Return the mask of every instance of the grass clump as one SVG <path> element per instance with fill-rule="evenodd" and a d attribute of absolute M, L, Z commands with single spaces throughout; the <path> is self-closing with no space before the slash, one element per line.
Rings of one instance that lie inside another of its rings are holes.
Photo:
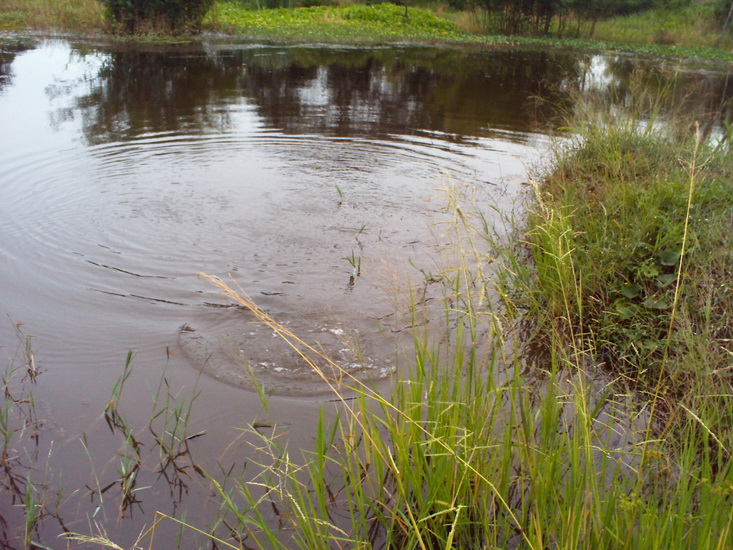
<path fill-rule="evenodd" d="M 658 129 L 662 121 L 621 116 L 592 105 L 580 124 L 578 137 L 558 155 L 550 172 L 538 187 L 538 207 L 529 220 L 527 235 L 537 270 L 535 290 L 553 333 L 567 334 L 570 326 L 585 338 L 591 339 L 600 359 L 615 371 L 648 388 L 660 382 L 665 394 L 680 396 L 698 388 L 698 383 L 715 373 L 719 383 L 728 379 L 733 303 L 730 275 L 733 271 L 733 259 L 729 252 L 733 246 L 733 160 L 726 137 L 706 142 L 691 127 L 674 134 Z M 645 112 L 639 98 L 638 112 Z"/>

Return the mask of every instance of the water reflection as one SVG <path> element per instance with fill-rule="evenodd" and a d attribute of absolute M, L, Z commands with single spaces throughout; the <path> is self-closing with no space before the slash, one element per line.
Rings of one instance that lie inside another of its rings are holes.
<path fill-rule="evenodd" d="M 85 135 L 90 143 L 95 144 L 122 140 L 150 132 L 178 132 L 208 128 L 222 130 L 228 126 L 228 112 L 218 107 L 227 100 L 238 98 L 245 79 L 240 59 L 229 55 L 212 55 L 200 49 L 178 51 L 172 54 L 166 51 L 143 51 L 128 49 L 109 53 L 91 84 L 89 92 L 78 98 L 68 111 L 81 111 Z"/>
<path fill-rule="evenodd" d="M 276 55 L 257 55 L 248 60 L 248 94 L 257 103 L 260 112 L 272 126 L 296 133 L 315 133 L 342 136 L 358 135 L 380 137 L 392 134 L 412 134 L 422 131 L 438 132 L 459 139 L 471 136 L 487 136 L 497 129 L 524 132 L 547 126 L 550 109 L 535 110 L 529 100 L 534 96 L 547 97 L 551 103 L 560 100 L 552 82 L 576 77 L 576 65 L 568 54 L 486 52 L 445 49 L 390 50 L 327 52 L 318 60 L 313 57 L 312 52 L 297 50 L 287 53 L 288 63 Z"/>
<path fill-rule="evenodd" d="M 715 72 L 707 70 L 685 70 L 673 63 L 660 61 L 641 62 L 637 59 L 626 55 L 605 56 L 595 55 L 585 58 L 579 58 L 580 71 L 578 81 L 569 83 L 569 88 L 574 88 L 585 94 L 590 93 L 602 97 L 604 103 L 626 107 L 633 105 L 637 110 L 638 115 L 645 118 L 655 117 L 663 121 L 669 118 L 671 114 L 682 115 L 681 119 L 699 122 L 704 135 L 726 128 L 733 122 L 733 81 L 729 72 Z M 648 96 L 648 101 L 633 101 L 642 95 Z"/>
<path fill-rule="evenodd" d="M 217 50 L 201 49 L 175 52 L 163 51 L 111 51 L 95 79 L 88 94 L 78 99 L 72 108 L 82 111 L 86 138 L 92 143 L 120 140 L 145 133 L 193 129 L 221 131 L 228 126 L 228 110 L 221 106 L 242 101 L 252 102 L 267 126 L 290 133 L 341 136 L 380 137 L 430 131 L 453 136 L 457 140 L 470 136 L 487 136 L 497 129 L 523 132 L 548 127 L 552 106 L 563 100 L 556 83 L 579 78 L 576 56 L 566 53 L 524 52 L 509 53 L 438 49 L 315 50 L 311 48 Z M 529 99 L 538 95 L 549 100 L 545 107 L 537 109 Z"/>
<path fill-rule="evenodd" d="M 14 60 L 18 54 L 31 49 L 35 47 L 35 42 L 29 39 L 15 38 L 0 38 L 0 91 L 11 82 L 12 74 L 11 68 Z"/>
<path fill-rule="evenodd" d="M 182 50 L 110 50 L 89 91 L 68 108 L 82 112 L 85 134 L 90 143 L 117 141 L 146 133 L 188 130 L 221 132 L 229 127 L 232 103 L 252 104 L 267 127 L 295 134 L 374 137 L 436 132 L 456 142 L 501 131 L 551 133 L 559 124 L 557 107 L 567 106 L 576 91 L 600 93 L 619 105 L 627 104 L 632 96 L 643 90 L 660 99 L 654 108 L 684 110 L 711 126 L 730 122 L 729 100 L 733 93 L 728 74 L 683 70 L 665 63 L 622 56 L 603 56 L 561 51 L 495 51 L 425 48 L 348 49 L 295 47 L 287 48 L 213 48 L 189 46 Z"/>

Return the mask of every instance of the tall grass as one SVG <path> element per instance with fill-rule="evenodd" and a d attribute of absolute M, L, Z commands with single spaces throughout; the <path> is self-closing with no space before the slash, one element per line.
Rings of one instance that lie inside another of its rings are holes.
<path fill-rule="evenodd" d="M 0 28 L 7 26 L 11 27 L 24 26 L 43 29 L 70 30 L 88 32 L 101 30 L 105 28 L 104 8 L 98 0 L 4 0 L 0 9 Z"/>

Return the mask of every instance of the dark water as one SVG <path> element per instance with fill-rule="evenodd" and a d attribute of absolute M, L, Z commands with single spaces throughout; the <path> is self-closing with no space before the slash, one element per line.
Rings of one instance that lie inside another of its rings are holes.
<path fill-rule="evenodd" d="M 291 426 L 291 448 L 308 447 L 321 406 L 330 399 L 323 386 L 276 338 L 221 296 L 196 274 L 204 271 L 238 285 L 285 326 L 322 348 L 360 376 L 387 385 L 408 319 L 401 315 L 408 282 L 435 268 L 441 242 L 430 225 L 442 219 L 440 189 L 450 182 L 477 186 L 484 200 L 510 210 L 526 179 L 527 167 L 542 158 L 559 132 L 556 106 L 570 106 L 575 89 L 605 94 L 623 104 L 634 91 L 632 80 L 663 94 L 670 107 L 694 112 L 711 132 L 732 115 L 720 108 L 733 91 L 724 71 L 679 69 L 654 60 L 562 52 L 439 49 L 239 46 L 126 47 L 6 38 L 0 39 L 0 341 L 5 369 L 16 355 L 20 333 L 33 336 L 34 357 L 42 372 L 33 388 L 43 422 L 38 444 L 42 466 L 32 476 L 39 486 L 57 487 L 61 471 L 64 487 L 58 509 L 51 501 L 33 539 L 53 547 L 63 530 L 90 533 L 98 520 L 121 546 L 130 545 L 157 509 L 206 526 L 217 512 L 208 483 L 193 474 L 186 488 L 166 483 L 153 466 L 140 469 L 135 502 L 121 506 L 121 485 L 100 491 L 120 478 L 123 449 L 120 433 L 110 433 L 102 416 L 129 349 L 135 353 L 120 405 L 130 425 L 143 433 L 153 407 L 151 395 L 164 374 L 174 394 L 187 399 L 198 391 L 188 433 L 207 432 L 189 443 L 194 462 L 208 471 L 246 461 L 250 450 L 239 428 L 255 421 L 262 409 L 244 365 L 273 393 L 269 407 L 275 421 Z M 11 548 L 22 547 L 21 498 L 6 488 L 0 495 L 0 532 Z M 183 547 L 205 545 L 189 533 Z M 163 525 L 160 532 L 173 538 L 176 527 Z M 156 454 L 148 439 L 144 452 Z"/>

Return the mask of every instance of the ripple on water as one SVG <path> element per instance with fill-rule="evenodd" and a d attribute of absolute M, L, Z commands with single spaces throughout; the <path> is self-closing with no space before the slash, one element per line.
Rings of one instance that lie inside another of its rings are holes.
<path fill-rule="evenodd" d="M 344 393 L 363 384 L 372 385 L 389 378 L 394 371 L 393 359 L 378 349 L 385 347 L 384 343 L 370 342 L 356 331 L 321 323 L 309 328 L 288 322 L 284 326 L 289 330 L 295 330 L 310 349 L 296 342 L 292 345 L 269 328 L 260 324 L 243 324 L 233 323 L 217 329 L 197 329 L 187 323 L 179 329 L 179 343 L 185 355 L 206 374 L 228 384 L 252 390 L 259 384 L 268 394 L 295 396 L 316 395 L 331 392 L 333 387 Z M 368 348 L 378 352 L 381 357 L 372 356 Z"/>
<path fill-rule="evenodd" d="M 8 211 L 0 222 L 5 238 L 13 243 L 3 252 L 27 272 L 14 277 L 42 290 L 37 302 L 75 304 L 75 319 L 102 319 L 109 334 L 118 327 L 129 342 L 152 340 L 137 320 L 157 318 L 161 326 L 189 324 L 178 336 L 181 348 L 197 367 L 224 382 L 252 389 L 252 374 L 271 392 L 290 395 L 310 395 L 324 392 L 328 386 L 287 344 L 277 341 L 262 327 L 243 326 L 241 321 L 210 326 L 201 306 L 208 298 L 195 274 L 201 271 L 223 276 L 233 273 L 250 294 L 283 292 L 278 305 L 293 331 L 323 351 L 351 376 L 362 381 L 380 381 L 390 376 L 395 346 L 380 334 L 371 318 L 392 312 L 384 294 L 391 275 L 431 256 L 429 218 L 425 205 L 448 172 L 456 181 L 469 182 L 477 178 L 477 167 L 490 165 L 495 157 L 520 165 L 519 155 L 493 143 L 481 148 L 442 141 L 439 136 L 409 136 L 374 139 L 282 134 L 272 130 L 258 129 L 246 132 L 180 134 L 175 132 L 147 133 L 126 140 L 95 144 L 72 143 L 64 150 L 41 149 L 9 159 L 1 208 Z M 75 338 L 65 337 L 68 346 L 90 347 L 94 332 L 81 325 L 68 328 Z M 360 257 L 364 271 L 354 290 L 347 285 L 352 268 L 346 258 Z M 45 309 L 50 324 L 68 325 L 68 313 L 50 306 Z M 323 310 L 324 305 L 334 312 L 334 321 L 327 326 L 310 312 Z M 338 373 L 330 372 L 327 377 L 336 381 Z"/>

